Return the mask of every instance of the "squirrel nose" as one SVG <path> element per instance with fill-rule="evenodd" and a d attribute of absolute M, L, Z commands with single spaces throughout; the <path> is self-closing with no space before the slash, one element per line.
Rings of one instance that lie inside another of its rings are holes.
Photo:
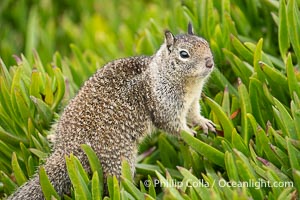
<path fill-rule="evenodd" d="M 207 68 L 212 68 L 214 64 L 212 58 L 210 57 L 206 57 L 205 59 L 206 63 L 205 64 Z"/>

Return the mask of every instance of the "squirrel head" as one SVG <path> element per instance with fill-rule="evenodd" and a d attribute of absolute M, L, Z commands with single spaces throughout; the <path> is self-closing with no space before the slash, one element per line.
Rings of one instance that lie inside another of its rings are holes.
<path fill-rule="evenodd" d="M 162 71 L 167 71 L 169 75 L 174 76 L 190 79 L 190 78 L 201 79 L 206 78 L 210 74 L 214 67 L 213 56 L 211 50 L 207 41 L 202 38 L 195 35 L 191 23 L 189 23 L 188 28 L 188 32 L 189 33 L 175 36 L 169 31 L 165 31 L 165 41 L 158 53 L 162 54 L 161 58 L 164 60 L 165 65 L 162 65 Z"/>

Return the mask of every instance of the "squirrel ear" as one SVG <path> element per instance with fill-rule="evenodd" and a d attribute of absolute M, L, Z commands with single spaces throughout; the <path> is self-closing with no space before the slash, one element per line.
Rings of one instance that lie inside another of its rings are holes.
<path fill-rule="evenodd" d="M 171 52 L 171 48 L 173 45 L 175 41 L 175 38 L 173 34 L 168 30 L 166 31 L 165 32 L 165 42 L 167 47 L 169 51 L 170 52 Z"/>
<path fill-rule="evenodd" d="M 188 34 L 193 35 L 194 35 L 194 33 L 193 26 L 191 22 L 189 22 L 188 25 Z"/>

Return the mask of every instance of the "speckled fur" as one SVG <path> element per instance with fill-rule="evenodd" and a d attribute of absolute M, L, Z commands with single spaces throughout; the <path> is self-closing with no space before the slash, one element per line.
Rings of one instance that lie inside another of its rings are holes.
<path fill-rule="evenodd" d="M 65 156 L 72 153 L 77 156 L 85 168 L 89 170 L 88 160 L 79 146 L 86 143 L 91 146 L 97 154 L 103 167 L 105 177 L 110 174 L 121 176 L 121 157 L 127 159 L 131 167 L 133 176 L 137 146 L 140 139 L 151 133 L 152 127 L 156 127 L 172 134 L 178 136 L 181 130 L 185 130 L 192 134 L 195 134 L 187 125 L 187 120 L 191 120 L 195 125 L 201 125 L 205 131 L 210 130 L 214 131 L 213 123 L 200 115 L 200 107 L 198 103 L 203 86 L 213 67 L 213 58 L 207 42 L 203 39 L 192 34 L 179 35 L 174 37 L 170 32 L 166 32 L 166 39 L 164 43 L 154 56 L 148 57 L 144 56 L 121 59 L 110 62 L 95 73 L 84 85 L 76 96 L 65 109 L 57 126 L 53 152 L 47 160 L 44 166 L 50 180 L 59 194 L 69 192 L 70 184 L 65 165 Z M 32 179 L 19 188 L 9 199 L 44 199 L 39 183 L 38 177 L 36 174 Z M 191 58 L 185 59 L 180 58 L 179 53 L 182 49 L 187 50 Z"/>

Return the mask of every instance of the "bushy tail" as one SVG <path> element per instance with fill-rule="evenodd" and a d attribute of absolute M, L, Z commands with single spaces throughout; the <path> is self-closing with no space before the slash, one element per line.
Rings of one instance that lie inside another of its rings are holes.
<path fill-rule="evenodd" d="M 54 152 L 47 160 L 44 166 L 46 172 L 50 181 L 59 195 L 61 196 L 63 193 L 67 193 L 70 187 L 70 181 L 67 172 L 65 162 L 64 155 L 56 152 Z M 10 196 L 9 195 L 8 200 L 40 200 L 45 199 L 41 188 L 38 174 L 35 174 L 30 180 L 17 189 L 17 191 Z"/>
<path fill-rule="evenodd" d="M 35 199 L 36 200 L 40 200 L 44 199 L 44 198 L 39 182 L 39 177 L 36 175 L 34 175 L 34 177 L 17 189 L 17 191 L 10 196 L 9 195 L 8 200 L 31 200 Z"/>

